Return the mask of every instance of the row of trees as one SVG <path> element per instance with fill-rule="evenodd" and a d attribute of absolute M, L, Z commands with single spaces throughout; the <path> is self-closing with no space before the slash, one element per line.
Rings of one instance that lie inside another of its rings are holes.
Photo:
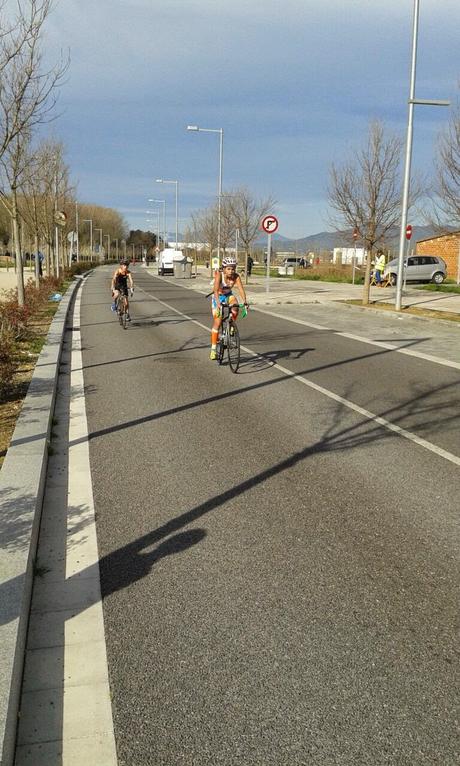
<path fill-rule="evenodd" d="M 78 203 L 64 154 L 63 144 L 53 139 L 36 139 L 40 128 L 54 117 L 58 89 L 63 82 L 69 66 L 69 58 L 62 56 L 54 66 L 46 69 L 43 64 L 42 45 L 44 26 L 52 8 L 52 0 L 0 0 L 0 239 L 15 254 L 17 273 L 18 304 L 24 305 L 24 279 L 22 253 L 27 250 L 37 253 L 40 249 L 45 252 L 47 274 L 56 275 L 67 262 L 67 235 L 72 231 L 78 231 L 80 247 L 88 247 L 93 233 L 93 243 L 104 242 L 103 234 L 108 235 L 109 242 L 126 240 L 128 235 L 126 223 L 117 211 L 110 208 Z M 39 262 L 35 258 L 35 274 L 37 286 L 39 279 Z"/>
<path fill-rule="evenodd" d="M 387 236 L 399 224 L 401 216 L 401 172 L 403 143 L 400 137 L 389 132 L 381 122 L 375 121 L 370 124 L 366 141 L 362 147 L 352 152 L 348 160 L 340 165 L 332 164 L 329 177 L 328 198 L 331 211 L 329 221 L 338 230 L 357 231 L 369 254 L 366 264 L 363 299 L 363 303 L 369 303 L 370 273 L 373 249 L 384 244 Z M 460 228 L 460 110 L 453 111 L 450 123 L 439 139 L 434 181 L 430 183 L 424 178 L 412 178 L 409 205 L 413 209 L 418 206 L 418 215 L 440 232 Z"/>

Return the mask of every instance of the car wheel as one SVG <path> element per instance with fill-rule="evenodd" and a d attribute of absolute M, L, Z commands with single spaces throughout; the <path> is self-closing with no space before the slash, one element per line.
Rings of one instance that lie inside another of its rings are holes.
<path fill-rule="evenodd" d="M 432 277 L 432 282 L 438 285 L 442 284 L 444 280 L 445 276 L 442 272 L 436 272 Z"/>
<path fill-rule="evenodd" d="M 397 275 L 393 273 L 391 273 L 390 276 L 390 282 L 392 286 L 396 286 L 397 282 Z"/>

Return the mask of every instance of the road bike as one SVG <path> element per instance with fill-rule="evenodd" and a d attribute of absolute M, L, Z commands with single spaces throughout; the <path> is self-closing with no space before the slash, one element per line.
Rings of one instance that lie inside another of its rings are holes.
<path fill-rule="evenodd" d="M 226 351 L 230 368 L 233 373 L 237 372 L 240 362 L 240 338 L 237 325 L 232 316 L 231 309 L 237 307 L 242 310 L 242 317 L 247 316 L 247 308 L 246 304 L 232 304 L 224 303 L 220 306 L 222 321 L 219 330 L 216 352 L 217 352 L 217 361 L 219 365 L 223 364 L 224 357 Z M 212 294 L 211 292 L 207 297 Z"/>
<path fill-rule="evenodd" d="M 119 291 L 116 301 L 116 311 L 120 325 L 125 329 L 127 328 L 128 319 L 127 304 L 127 297 Z"/>

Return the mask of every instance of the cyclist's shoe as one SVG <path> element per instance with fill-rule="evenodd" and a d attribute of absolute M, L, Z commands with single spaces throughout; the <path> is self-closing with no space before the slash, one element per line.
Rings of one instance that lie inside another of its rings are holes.
<path fill-rule="evenodd" d="M 114 301 L 111 305 L 111 310 L 112 312 L 116 312 L 116 304 Z"/>
<path fill-rule="evenodd" d="M 127 313 L 126 318 L 127 321 L 130 322 L 131 322 L 131 318 L 129 314 L 130 313 Z"/>
<path fill-rule="evenodd" d="M 211 349 L 210 354 L 210 359 L 212 360 L 216 360 L 217 358 L 217 351 L 215 349 Z"/>

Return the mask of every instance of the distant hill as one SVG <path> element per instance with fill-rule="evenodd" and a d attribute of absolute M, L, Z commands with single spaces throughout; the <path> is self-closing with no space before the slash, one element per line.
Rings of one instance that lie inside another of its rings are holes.
<path fill-rule="evenodd" d="M 275 235 L 272 242 L 273 249 L 277 251 L 283 251 L 300 252 L 324 250 L 332 250 L 336 247 L 352 247 L 353 243 L 352 230 L 341 232 L 323 232 L 297 239 L 289 239 L 285 237 L 279 237 Z M 430 226 L 413 226 L 412 243 L 435 236 L 438 232 Z M 396 249 L 399 245 L 399 228 L 395 227 L 389 233 L 384 244 L 391 249 Z M 261 237 L 255 242 L 256 246 L 266 246 L 266 238 Z M 357 245 L 361 244 L 358 238 Z"/>

